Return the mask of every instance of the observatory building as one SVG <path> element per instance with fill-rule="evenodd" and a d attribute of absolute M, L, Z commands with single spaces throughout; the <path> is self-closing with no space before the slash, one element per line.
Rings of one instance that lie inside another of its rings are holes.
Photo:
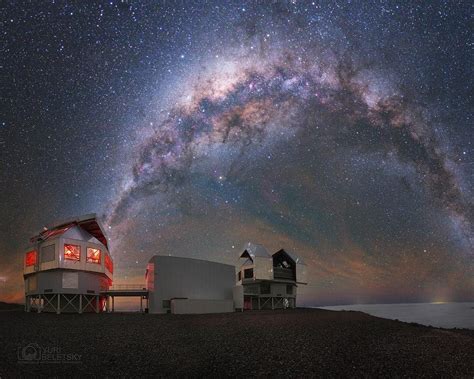
<path fill-rule="evenodd" d="M 44 230 L 30 239 L 30 247 L 25 251 L 24 270 L 25 298 L 25 311 L 72 313 L 114 311 L 114 297 L 140 297 L 140 311 L 143 311 L 143 299 L 146 303 L 145 312 L 182 314 L 197 313 L 223 313 L 238 310 L 296 308 L 297 285 L 306 284 L 306 265 L 299 257 L 282 249 L 270 255 L 262 245 L 248 243 L 239 257 L 241 263 L 237 266 L 198 259 L 159 255 L 153 256 L 148 263 L 145 275 L 145 285 L 119 285 L 112 288 L 113 272 L 113 262 L 108 249 L 108 241 L 96 216 L 92 214 L 69 220 Z"/>
<path fill-rule="evenodd" d="M 234 296 L 235 308 L 244 310 L 257 309 L 271 309 L 292 308 L 296 307 L 297 284 L 306 284 L 306 266 L 301 258 L 282 249 L 271 255 L 267 251 L 262 245 L 248 243 L 239 258 L 242 263 L 237 270 L 237 285 L 234 289 Z"/>
<path fill-rule="evenodd" d="M 221 313 L 234 311 L 233 294 L 233 288 L 235 284 L 235 266 L 198 259 L 154 255 L 149 261 L 146 272 L 146 285 L 149 295 L 149 313 L 174 313 L 178 314 L 189 313 Z"/>
<path fill-rule="evenodd" d="M 64 222 L 51 228 L 46 229 L 31 239 L 30 247 L 26 250 L 24 264 L 25 304 L 26 311 L 49 312 L 61 313 L 66 312 L 99 312 L 104 309 L 106 297 L 101 293 L 108 290 L 112 283 L 113 277 L 113 262 L 108 250 L 108 243 L 102 227 L 94 214 Z"/>

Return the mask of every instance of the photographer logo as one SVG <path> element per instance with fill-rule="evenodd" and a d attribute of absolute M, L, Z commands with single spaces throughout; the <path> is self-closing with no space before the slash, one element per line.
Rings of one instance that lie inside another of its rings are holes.
<path fill-rule="evenodd" d="M 81 355 L 74 353 L 63 353 L 62 350 L 59 346 L 41 346 L 36 343 L 29 343 L 28 345 L 19 347 L 17 352 L 18 356 L 18 363 L 25 364 L 41 364 L 50 363 L 55 364 L 76 363 L 81 363 Z"/>

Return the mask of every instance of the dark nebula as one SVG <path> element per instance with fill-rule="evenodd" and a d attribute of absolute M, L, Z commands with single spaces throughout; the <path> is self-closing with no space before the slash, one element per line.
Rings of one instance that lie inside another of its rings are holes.
<path fill-rule="evenodd" d="M 304 304 L 373 302 L 473 300 L 474 288 L 474 231 L 472 121 L 472 37 L 468 27 L 473 10 L 467 3 L 437 2 L 409 6 L 399 2 L 272 2 L 216 2 L 190 3 L 118 1 L 74 4 L 53 1 L 49 3 L 6 3 L 2 9 L 2 122 L 0 126 L 0 176 L 2 204 L 0 259 L 1 299 L 20 299 L 22 253 L 29 236 L 45 225 L 76 214 L 98 212 L 107 226 L 119 282 L 141 282 L 146 263 L 153 254 L 170 254 L 234 263 L 242 245 L 249 240 L 266 245 L 269 250 L 288 249 L 303 257 L 309 266 L 309 285 L 299 290 Z"/>

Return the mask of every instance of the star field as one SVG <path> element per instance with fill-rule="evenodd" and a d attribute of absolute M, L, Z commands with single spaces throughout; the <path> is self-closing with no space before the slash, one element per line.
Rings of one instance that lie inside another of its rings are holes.
<path fill-rule="evenodd" d="M 299 291 L 304 304 L 332 304 L 363 302 L 434 301 L 472 300 L 474 289 L 474 208 L 472 191 L 474 178 L 472 71 L 473 43 L 469 25 L 473 9 L 468 2 L 443 1 L 408 5 L 402 2 L 146 2 L 124 1 L 99 2 L 6 2 L 1 7 L 0 182 L 1 189 L 0 248 L 0 299 L 21 300 L 22 253 L 28 238 L 43 226 L 78 214 L 100 213 L 111 242 L 117 282 L 142 282 L 147 260 L 154 254 L 168 254 L 235 263 L 239 250 L 247 240 L 264 244 L 271 252 L 283 247 L 301 256 L 309 266 L 309 285 Z"/>

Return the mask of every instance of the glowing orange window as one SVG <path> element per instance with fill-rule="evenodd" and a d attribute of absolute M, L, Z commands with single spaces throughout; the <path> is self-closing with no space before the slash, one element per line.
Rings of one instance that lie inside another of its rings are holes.
<path fill-rule="evenodd" d="M 113 274 L 113 265 L 112 261 L 108 255 L 106 253 L 105 258 L 105 266 L 111 274 L 112 272 Z"/>
<path fill-rule="evenodd" d="M 86 262 L 91 263 L 101 264 L 101 251 L 100 249 L 92 248 L 87 248 L 87 253 Z"/>
<path fill-rule="evenodd" d="M 36 264 L 37 262 L 37 252 L 34 250 L 30 251 L 25 254 L 25 266 L 32 266 Z"/>
<path fill-rule="evenodd" d="M 64 256 L 65 260 L 80 261 L 80 245 L 66 244 L 64 246 Z"/>

